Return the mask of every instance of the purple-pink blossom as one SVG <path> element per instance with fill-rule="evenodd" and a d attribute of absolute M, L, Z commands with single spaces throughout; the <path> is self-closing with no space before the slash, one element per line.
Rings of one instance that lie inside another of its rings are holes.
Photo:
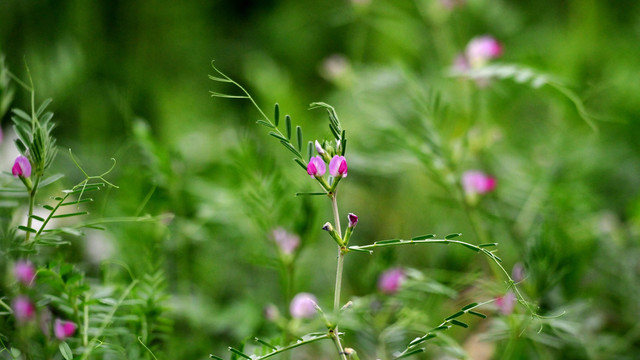
<path fill-rule="evenodd" d="M 496 298 L 496 304 L 499 312 L 503 315 L 508 315 L 512 313 L 516 302 L 516 296 L 511 290 L 504 295 Z"/>
<path fill-rule="evenodd" d="M 406 279 L 406 275 L 404 270 L 400 268 L 393 268 L 386 271 L 381 274 L 378 280 L 378 289 L 383 293 L 388 294 L 392 294 L 397 292 Z"/>
<path fill-rule="evenodd" d="M 511 275 L 513 280 L 518 283 L 523 281 L 525 277 L 525 272 L 524 267 L 522 263 L 518 262 L 513 266 Z"/>
<path fill-rule="evenodd" d="M 483 66 L 490 60 L 501 56 L 503 52 L 503 45 L 493 37 L 488 35 L 482 35 L 484 36 L 474 37 L 467 45 L 465 51 L 466 58 L 473 68 L 475 68 Z"/>
<path fill-rule="evenodd" d="M 304 292 L 302 293 L 298 293 L 292 300 L 290 304 L 290 313 L 293 318 L 309 318 L 314 316 L 317 311 L 316 307 L 317 301 L 316 297 L 312 294 Z"/>
<path fill-rule="evenodd" d="M 462 176 L 462 183 L 464 190 L 466 194 L 483 194 L 491 191 L 495 188 L 497 184 L 497 180 L 493 177 L 484 173 L 484 172 L 474 170 L 470 170 L 465 172 Z"/>
<path fill-rule="evenodd" d="M 292 234 L 288 232 L 282 227 L 278 227 L 272 231 L 272 237 L 275 242 L 282 253 L 289 255 L 293 253 L 297 249 L 300 244 L 300 239 L 298 235 Z"/>
<path fill-rule="evenodd" d="M 358 216 L 352 213 L 349 213 L 348 216 L 348 226 L 352 228 L 356 226 L 358 222 Z"/>
<path fill-rule="evenodd" d="M 329 171 L 332 176 L 337 177 L 346 177 L 348 169 L 346 160 L 343 156 L 335 155 L 331 160 L 329 166 Z"/>
<path fill-rule="evenodd" d="M 21 283 L 25 285 L 30 286 L 34 278 L 35 278 L 36 272 L 35 268 L 31 262 L 24 260 L 20 260 L 14 264 L 13 271 L 15 278 Z"/>
<path fill-rule="evenodd" d="M 25 177 L 27 178 L 31 176 L 31 172 L 32 170 L 31 165 L 28 159 L 24 155 L 19 155 L 16 159 L 12 168 L 12 172 L 13 176 L 18 177 Z"/>
<path fill-rule="evenodd" d="M 77 328 L 77 326 L 74 322 L 58 319 L 54 320 L 54 333 L 55 337 L 59 340 L 64 340 L 69 337 L 73 336 Z"/>
<path fill-rule="evenodd" d="M 325 174 L 326 170 L 326 166 L 323 160 L 320 156 L 315 156 L 310 159 L 308 164 L 307 167 L 307 172 L 312 178 L 318 176 L 322 176 Z"/>
<path fill-rule="evenodd" d="M 19 323 L 23 323 L 28 321 L 34 318 L 35 314 L 35 307 L 30 299 L 27 296 L 21 295 L 15 298 L 12 302 L 12 308 L 14 315 L 16 319 Z"/>

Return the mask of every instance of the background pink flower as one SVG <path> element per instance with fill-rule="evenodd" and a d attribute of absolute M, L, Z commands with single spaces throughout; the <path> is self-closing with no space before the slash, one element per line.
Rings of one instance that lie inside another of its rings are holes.
<path fill-rule="evenodd" d="M 31 320 L 35 315 L 35 307 L 29 298 L 22 295 L 15 298 L 12 302 L 12 309 L 16 318 L 18 322 L 22 323 Z"/>
<path fill-rule="evenodd" d="M 13 269 L 14 275 L 18 281 L 25 285 L 30 286 L 32 282 L 35 277 L 36 273 L 34 266 L 28 261 L 23 260 L 16 262 Z"/>
<path fill-rule="evenodd" d="M 406 279 L 406 275 L 403 269 L 399 268 L 393 268 L 386 271 L 381 274 L 378 280 L 378 289 L 383 293 L 388 294 L 392 294 L 398 291 L 398 290 L 402 284 Z"/>
<path fill-rule="evenodd" d="M 290 304 L 290 312 L 293 318 L 309 318 L 314 316 L 317 310 L 316 308 L 317 298 L 312 294 L 302 292 L 304 293 L 298 293 L 292 300 Z"/>
<path fill-rule="evenodd" d="M 462 176 L 462 183 L 464 190 L 466 194 L 483 194 L 492 191 L 496 187 L 497 183 L 495 178 L 480 171 L 471 170 L 465 172 Z"/>
<path fill-rule="evenodd" d="M 513 292 L 509 291 L 504 295 L 500 297 L 496 298 L 496 303 L 499 312 L 503 315 L 508 315 L 512 313 L 516 302 L 516 297 Z"/>
<path fill-rule="evenodd" d="M 292 254 L 298 247 L 300 243 L 300 239 L 297 235 L 289 233 L 283 227 L 278 227 L 272 231 L 272 237 L 278 246 L 281 252 L 285 254 Z"/>
<path fill-rule="evenodd" d="M 73 336 L 77 328 L 76 324 L 70 321 L 61 320 L 57 318 L 54 323 L 54 334 L 58 340 L 64 340 L 69 337 Z"/>

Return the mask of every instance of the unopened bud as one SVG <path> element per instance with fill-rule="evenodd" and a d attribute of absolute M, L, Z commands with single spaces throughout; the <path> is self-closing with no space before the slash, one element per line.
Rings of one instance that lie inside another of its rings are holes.
<path fill-rule="evenodd" d="M 349 227 L 354 227 L 357 225 L 358 221 L 358 216 L 352 213 L 349 213 L 348 216 Z"/>
<path fill-rule="evenodd" d="M 316 139 L 315 142 L 315 146 L 316 150 L 319 155 L 323 155 L 325 152 L 321 145 L 320 144 Z"/>

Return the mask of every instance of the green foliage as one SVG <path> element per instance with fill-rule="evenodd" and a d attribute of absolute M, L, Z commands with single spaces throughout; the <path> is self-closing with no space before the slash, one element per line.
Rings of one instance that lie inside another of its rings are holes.
<path fill-rule="evenodd" d="M 506 317 L 485 304 L 487 320 L 468 314 L 454 318 L 470 326 L 441 331 L 407 359 L 472 358 L 482 349 L 495 358 L 628 358 L 639 351 L 635 317 L 640 297 L 637 235 L 640 222 L 638 123 L 639 101 L 637 26 L 640 8 L 636 2 L 559 1 L 518 2 L 483 0 L 442 2 L 438 0 L 417 1 L 178 2 L 163 7 L 152 1 L 90 5 L 75 1 L 33 2 L 0 1 L 0 48 L 5 55 L 0 71 L 0 124 L 2 128 L 0 194 L 0 330 L 1 358 L 25 358 L 45 350 L 50 358 L 64 358 L 59 342 L 43 350 L 44 339 L 17 345 L 15 328 L 9 308 L 19 288 L 10 269 L 17 258 L 28 258 L 41 270 L 62 259 L 84 275 L 84 285 L 113 287 L 110 298 L 116 300 L 134 279 L 137 285 L 116 313 L 130 317 L 113 325 L 129 333 L 101 338 L 121 347 L 108 354 L 94 352 L 90 357 L 191 359 L 225 352 L 229 343 L 244 354 L 269 352 L 267 345 L 246 338 L 251 333 L 272 346 L 285 346 L 323 326 L 316 320 L 291 324 L 287 310 L 292 293 L 314 292 L 323 308 L 330 308 L 335 266 L 332 240 L 317 234 L 329 211 L 322 192 L 301 170 L 314 152 L 314 137 L 333 146 L 335 137 L 322 112 L 307 111 L 307 104 L 319 100 L 336 106 L 343 129 L 349 129 L 349 177 L 340 183 L 340 209 L 358 214 L 361 221 L 349 243 L 354 249 L 387 239 L 411 239 L 412 234 L 461 232 L 464 243 L 493 252 L 508 272 L 518 262 L 526 274 L 517 287 L 541 316 L 565 313 L 560 319 L 532 318 L 522 306 Z M 377 246 L 374 256 L 347 255 L 342 297 L 354 304 L 340 324 L 347 345 L 356 348 L 361 359 L 388 359 L 465 305 L 497 298 L 510 288 L 499 268 L 484 253 L 452 243 L 448 246 Z M 45 114 L 55 110 L 57 144 L 65 145 L 45 173 L 33 198 L 9 171 L 16 152 L 11 115 L 31 130 L 32 117 L 46 98 L 55 98 L 37 118 L 41 125 Z M 66 155 L 69 147 L 79 156 L 88 175 L 100 174 L 111 166 L 110 157 L 119 161 L 107 180 L 120 186 L 69 195 L 68 202 L 92 200 L 58 208 L 54 214 L 89 212 L 89 214 L 51 219 L 36 241 L 34 235 L 65 193 L 87 178 Z M 504 45 L 501 59 L 454 77 L 450 67 L 471 38 L 490 33 Z M 280 103 L 266 121 L 229 82 L 213 83 L 202 76 L 212 55 L 216 65 L 248 88 L 257 104 Z M 290 282 L 283 275 L 284 259 L 269 235 L 278 226 L 300 236 L 302 247 L 292 256 L 295 270 Z M 467 170 L 480 170 L 498 178 L 495 192 L 476 196 L 465 195 L 460 176 Z M 409 280 L 394 297 L 376 292 L 376 279 L 385 269 L 405 265 Z M 323 340 L 290 352 L 293 358 L 335 358 L 335 348 Z M 242 101 L 212 101 L 202 93 L 209 89 L 227 92 Z M 22 60 L 28 61 L 38 96 L 31 107 L 29 78 Z M 272 304 L 280 311 L 279 322 L 265 318 L 262 310 Z M 57 246 L 37 245 L 48 232 L 57 236 Z M 151 319 L 166 306 L 159 317 L 172 321 L 172 331 Z M 149 338 L 143 341 L 142 319 L 148 318 Z M 76 337 L 66 342 L 78 359 Z M 284 115 L 290 114 L 290 139 Z M 21 109 L 26 116 L 13 114 L 11 107 Z M 34 210 L 27 225 L 31 197 Z"/>

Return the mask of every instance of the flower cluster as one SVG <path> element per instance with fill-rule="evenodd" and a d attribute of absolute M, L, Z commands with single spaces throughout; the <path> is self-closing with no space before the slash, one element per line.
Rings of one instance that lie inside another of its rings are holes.
<path fill-rule="evenodd" d="M 337 180 L 340 178 L 347 177 L 348 172 L 348 168 L 346 160 L 344 156 L 335 153 L 340 149 L 340 144 L 337 140 L 335 149 L 325 143 L 325 146 L 321 145 L 316 139 L 315 143 L 315 147 L 318 154 L 317 156 L 311 157 L 307 166 L 307 173 L 313 178 L 320 180 L 326 171 L 326 165 L 328 162 L 329 168 L 329 172 L 332 177 Z"/>
<path fill-rule="evenodd" d="M 23 294 L 15 296 L 11 303 L 11 309 L 18 325 L 25 325 L 35 319 L 37 310 L 35 305 L 30 296 Z M 13 274 L 18 283 L 25 287 L 29 288 L 34 285 L 37 272 L 34 266 L 30 261 L 22 260 L 15 263 L 13 267 Z M 73 322 L 56 318 L 53 324 L 53 334 L 58 340 L 62 341 L 74 335 L 77 329 L 77 325 Z M 40 317 L 43 322 L 42 327 L 44 332 L 48 334 L 50 330 L 50 321 L 47 325 L 48 316 L 42 315 Z M 45 309 L 45 314 L 48 312 Z"/>

